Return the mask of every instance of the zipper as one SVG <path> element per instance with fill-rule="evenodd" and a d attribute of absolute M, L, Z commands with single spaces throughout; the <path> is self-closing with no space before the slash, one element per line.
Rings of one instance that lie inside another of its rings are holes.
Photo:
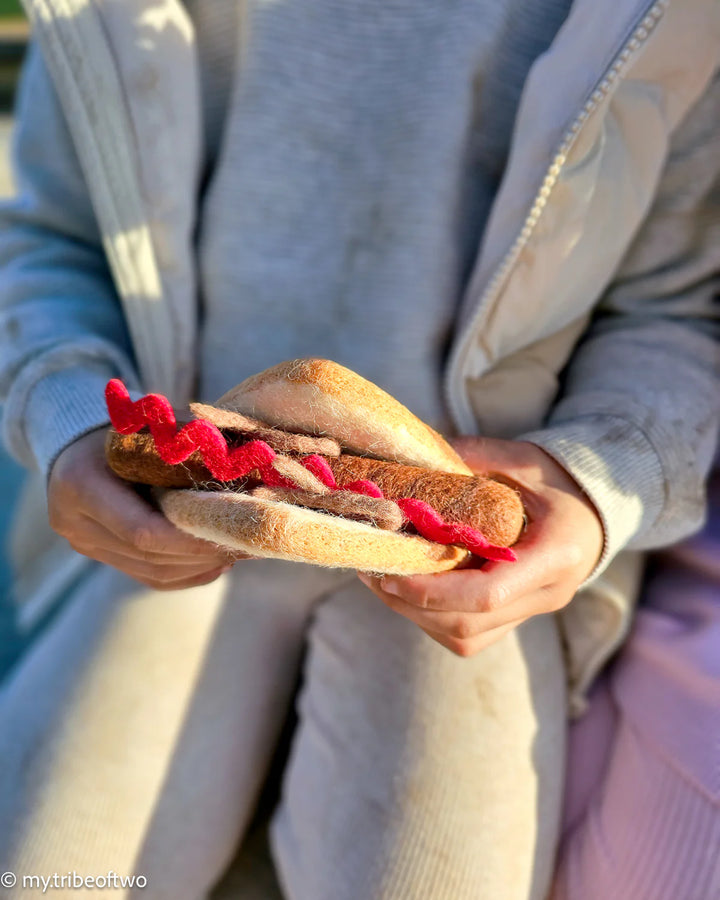
<path fill-rule="evenodd" d="M 472 411 L 462 384 L 456 392 L 454 388 L 460 377 L 460 371 L 469 351 L 469 343 L 486 310 L 493 304 L 531 236 L 541 216 L 550 195 L 557 182 L 570 151 L 587 121 L 606 100 L 631 61 L 642 48 L 667 10 L 670 0 L 656 0 L 645 12 L 622 49 L 603 73 L 580 111 L 564 134 L 520 231 L 482 293 L 473 313 L 450 357 L 445 385 L 446 400 L 456 425 L 463 431 L 472 430 Z"/>

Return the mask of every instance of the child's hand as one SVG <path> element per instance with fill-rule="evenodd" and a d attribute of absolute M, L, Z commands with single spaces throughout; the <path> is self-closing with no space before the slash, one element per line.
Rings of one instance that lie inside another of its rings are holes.
<path fill-rule="evenodd" d="M 566 470 L 541 449 L 531 443 L 477 438 L 463 438 L 454 445 L 470 467 L 479 474 L 493 473 L 515 485 L 521 493 L 528 518 L 528 527 L 514 547 L 517 562 L 486 562 L 480 567 L 467 567 L 440 574 L 406 577 L 392 576 L 376 577 L 360 574 L 361 580 L 392 609 L 416 623 L 430 636 L 458 655 L 473 655 L 531 616 L 556 611 L 565 606 L 595 567 L 603 548 L 603 528 L 595 508 Z"/>
<path fill-rule="evenodd" d="M 60 454 L 52 468 L 48 486 L 48 507 L 51 527 L 68 541 L 77 552 L 116 568 L 154 589 L 163 590 L 186 588 L 211 582 L 229 567 L 231 560 L 218 546 L 181 532 L 139 496 L 133 488 L 116 477 L 106 465 L 104 451 L 106 429 L 83 435 Z"/>

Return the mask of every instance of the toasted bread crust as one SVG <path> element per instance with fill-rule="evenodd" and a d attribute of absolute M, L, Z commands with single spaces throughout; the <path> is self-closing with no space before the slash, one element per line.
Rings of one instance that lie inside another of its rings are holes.
<path fill-rule="evenodd" d="M 346 449 L 358 454 L 451 472 L 471 474 L 463 460 L 441 436 L 385 391 L 356 373 L 332 361 L 314 358 L 307 358 L 283 362 L 247 379 L 220 398 L 216 406 L 257 417 L 271 424 L 311 434 L 334 436 Z"/>
<path fill-rule="evenodd" d="M 462 548 L 434 543 L 421 538 L 383 530 L 372 526 L 285 504 L 256 498 L 244 493 L 167 490 L 160 495 L 160 504 L 167 518 L 181 530 L 239 553 L 292 560 L 330 567 L 341 567 L 386 574 L 425 574 L 450 570 L 468 557 L 468 552 Z"/>
<path fill-rule="evenodd" d="M 491 544 L 507 547 L 517 539 L 522 528 L 523 512 L 519 497 L 510 487 L 474 475 L 449 444 L 390 395 L 357 374 L 333 362 L 317 359 L 287 361 L 247 380 L 220 398 L 218 408 L 255 417 L 274 427 L 338 440 L 365 469 L 352 471 L 348 454 L 326 460 L 340 486 L 362 478 L 376 481 L 389 501 L 410 504 L 412 499 L 428 501 L 447 522 L 463 522 L 480 531 Z M 257 472 L 212 491 L 195 489 L 216 480 L 204 464 L 201 452 L 195 452 L 182 464 L 168 465 L 159 457 L 150 433 L 122 435 L 110 430 L 105 455 L 113 472 L 128 480 L 162 486 L 160 504 L 169 520 L 189 533 L 244 554 L 301 561 L 317 565 L 405 575 L 438 572 L 454 568 L 470 555 L 466 549 L 381 529 L 368 524 L 263 497 L 236 492 L 257 486 Z M 217 420 L 244 432 L 247 423 L 222 412 Z M 280 474 L 279 462 L 300 468 L 300 463 L 290 457 L 276 457 Z M 246 471 L 246 467 L 222 469 L 209 462 L 215 472 Z M 428 497 L 425 481 L 440 478 Z M 394 470 L 411 467 L 412 472 L 379 472 L 384 466 Z M 262 423 L 251 423 L 253 434 Z M 317 481 L 308 471 L 307 480 Z"/>

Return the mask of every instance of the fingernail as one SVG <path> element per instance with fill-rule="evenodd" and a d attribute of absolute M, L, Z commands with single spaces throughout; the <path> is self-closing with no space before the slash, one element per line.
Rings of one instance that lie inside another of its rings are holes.
<path fill-rule="evenodd" d="M 399 586 L 397 582 L 391 579 L 383 578 L 381 582 L 381 587 L 384 592 L 397 597 L 401 597 Z"/>

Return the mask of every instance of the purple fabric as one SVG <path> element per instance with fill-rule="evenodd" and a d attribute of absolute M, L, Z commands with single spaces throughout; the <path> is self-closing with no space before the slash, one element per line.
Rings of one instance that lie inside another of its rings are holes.
<path fill-rule="evenodd" d="M 717 470 L 710 487 L 710 516 L 702 533 L 659 556 L 651 571 L 632 632 L 616 661 L 594 689 L 588 714 L 571 728 L 563 840 L 553 900 L 590 900 L 606 898 L 709 900 L 720 897 L 720 474 Z"/>

